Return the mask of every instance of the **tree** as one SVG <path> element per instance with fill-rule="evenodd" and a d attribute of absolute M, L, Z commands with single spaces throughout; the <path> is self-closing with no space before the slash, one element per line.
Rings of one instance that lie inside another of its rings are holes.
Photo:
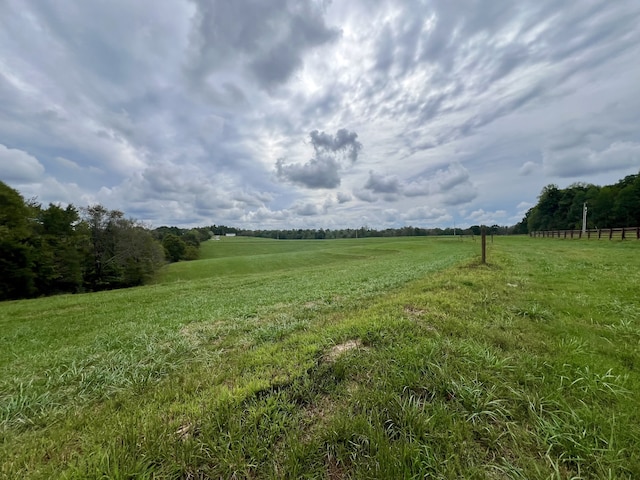
<path fill-rule="evenodd" d="M 38 292 L 45 295 L 62 292 L 76 292 L 82 290 L 84 258 L 88 252 L 83 247 L 86 243 L 76 228 L 79 220 L 79 212 L 73 205 L 69 205 L 65 208 L 51 204 L 47 209 L 38 208 L 36 223 L 36 234 L 32 242 L 37 246 L 35 272 Z"/>
<path fill-rule="evenodd" d="M 32 209 L 25 202 L 23 198 L 17 191 L 0 181 L 0 299 L 11 299 L 31 296 L 36 293 L 33 265 L 34 250 L 30 242 L 32 235 L 32 224 L 31 219 L 33 215 Z"/>
<path fill-rule="evenodd" d="M 633 180 L 628 181 L 629 177 L 625 178 L 626 184 L 620 191 L 616 198 L 613 208 L 613 212 L 615 217 L 622 226 L 627 226 L 631 227 L 640 226 L 640 175 L 637 175 Z"/>
<path fill-rule="evenodd" d="M 167 257 L 171 262 L 176 262 L 182 259 L 185 254 L 187 246 L 179 237 L 173 234 L 167 234 L 163 240 L 162 245 L 164 248 Z"/>
<path fill-rule="evenodd" d="M 150 232 L 133 219 L 126 219 L 121 211 L 109 210 L 99 204 L 84 209 L 84 222 L 89 233 L 90 243 L 90 252 L 85 281 L 93 290 L 122 287 L 141 284 L 144 280 L 152 275 L 163 263 L 164 257 L 162 248 L 153 237 Z"/>
<path fill-rule="evenodd" d="M 640 226 L 640 174 L 627 176 L 615 184 L 602 187 L 583 183 L 576 183 L 562 190 L 555 185 L 547 185 L 541 192 L 537 205 L 530 209 L 521 223 L 514 227 L 514 231 L 523 231 L 522 223 L 526 223 L 528 231 L 571 229 L 581 228 L 584 203 L 588 203 L 587 227 L 603 228 Z"/>

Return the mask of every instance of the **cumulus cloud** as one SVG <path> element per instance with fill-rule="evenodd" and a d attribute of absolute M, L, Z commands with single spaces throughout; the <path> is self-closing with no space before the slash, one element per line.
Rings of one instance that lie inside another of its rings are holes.
<path fill-rule="evenodd" d="M 445 169 L 438 170 L 435 175 L 435 183 L 437 184 L 439 191 L 445 192 L 451 190 L 456 187 L 463 184 L 468 183 L 470 176 L 469 171 L 459 163 L 453 162 Z"/>
<path fill-rule="evenodd" d="M 309 188 L 334 188 L 339 186 L 341 181 L 339 174 L 340 165 L 334 158 L 326 156 L 322 156 L 318 158 L 313 158 L 308 162 L 304 164 L 299 163 L 286 165 L 283 159 L 279 159 L 276 163 L 276 171 L 278 178 Z"/>
<path fill-rule="evenodd" d="M 370 190 L 375 193 L 392 194 L 396 194 L 400 192 L 401 187 L 399 179 L 395 176 L 384 176 L 376 174 L 370 170 L 368 179 L 363 188 Z"/>
<path fill-rule="evenodd" d="M 507 212 L 504 210 L 497 210 L 492 212 L 486 211 L 482 209 L 478 209 L 469 214 L 466 218 L 477 224 L 492 225 L 499 224 L 504 221 L 507 216 Z"/>
<path fill-rule="evenodd" d="M 418 220 L 441 221 L 451 218 L 445 209 L 436 207 L 418 206 L 420 207 L 415 207 L 407 211 L 402 217 L 406 220 Z"/>
<path fill-rule="evenodd" d="M 405 187 L 403 192 L 405 196 L 409 197 L 428 196 L 431 192 L 431 188 L 430 183 L 428 179 L 421 179 L 421 180 L 409 182 Z"/>
<path fill-rule="evenodd" d="M 11 182 L 22 183 L 31 183 L 35 182 L 41 178 L 45 172 L 45 168 L 36 158 L 21 150 L 9 148 L 0 143 L 0 179 Z"/>
<path fill-rule="evenodd" d="M 304 203 L 296 204 L 290 209 L 297 215 L 306 216 L 314 216 L 318 215 L 322 213 L 322 208 L 311 202 Z"/>
<path fill-rule="evenodd" d="M 358 135 L 354 132 L 350 132 L 345 129 L 339 129 L 335 136 L 314 130 L 310 132 L 311 143 L 314 149 L 315 156 L 306 163 L 300 163 L 286 164 L 283 158 L 278 159 L 276 163 L 276 174 L 279 179 L 312 189 L 325 188 L 329 189 L 339 187 L 341 180 L 339 172 L 345 166 L 343 160 L 347 159 L 349 163 L 355 162 L 362 145 L 357 140 Z"/>
<path fill-rule="evenodd" d="M 351 132 L 345 129 L 339 129 L 334 136 L 315 130 L 310 133 L 311 142 L 317 155 L 321 155 L 324 153 L 343 154 L 353 162 L 355 162 L 363 145 L 357 140 L 358 136 L 356 132 Z"/>
<path fill-rule="evenodd" d="M 260 207 L 260 208 L 246 212 L 242 217 L 242 221 L 252 226 L 257 226 L 262 228 L 274 222 L 280 222 L 288 220 L 290 216 L 290 212 L 283 210 L 272 210 L 267 207 Z"/>

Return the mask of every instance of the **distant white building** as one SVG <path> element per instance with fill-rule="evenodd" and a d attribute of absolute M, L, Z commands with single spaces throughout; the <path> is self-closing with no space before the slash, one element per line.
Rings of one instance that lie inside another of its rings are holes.
<path fill-rule="evenodd" d="M 226 233 L 225 236 L 228 237 L 234 237 L 237 235 L 234 233 Z"/>

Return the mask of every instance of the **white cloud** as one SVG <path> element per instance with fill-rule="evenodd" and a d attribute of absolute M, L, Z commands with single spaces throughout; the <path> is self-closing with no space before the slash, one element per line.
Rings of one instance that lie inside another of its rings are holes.
<path fill-rule="evenodd" d="M 424 206 L 416 207 L 411 209 L 402 216 L 406 220 L 428 220 L 437 222 L 442 221 L 447 221 L 451 219 L 451 217 L 444 208 L 432 208 Z"/>
<path fill-rule="evenodd" d="M 0 144 L 0 179 L 10 182 L 14 182 L 19 184 L 24 183 L 32 183 L 41 179 L 45 171 L 44 167 L 36 158 L 21 150 L 8 148 L 4 145 Z"/>
<path fill-rule="evenodd" d="M 523 164 L 519 170 L 518 174 L 522 176 L 526 176 L 530 175 L 540 169 L 540 165 L 536 163 L 531 161 L 528 161 Z"/>
<path fill-rule="evenodd" d="M 473 223 L 478 224 L 490 225 L 499 224 L 503 223 L 508 215 L 505 210 L 498 210 L 491 212 L 484 211 L 483 209 L 479 209 L 474 211 L 466 217 L 469 220 Z"/>

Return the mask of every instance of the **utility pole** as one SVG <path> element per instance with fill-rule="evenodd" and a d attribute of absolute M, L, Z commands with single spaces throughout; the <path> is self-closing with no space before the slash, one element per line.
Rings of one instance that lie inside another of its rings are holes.
<path fill-rule="evenodd" d="M 586 234 L 587 220 L 587 202 L 584 202 L 583 207 L 583 212 L 582 229 L 582 233 L 583 235 Z"/>

